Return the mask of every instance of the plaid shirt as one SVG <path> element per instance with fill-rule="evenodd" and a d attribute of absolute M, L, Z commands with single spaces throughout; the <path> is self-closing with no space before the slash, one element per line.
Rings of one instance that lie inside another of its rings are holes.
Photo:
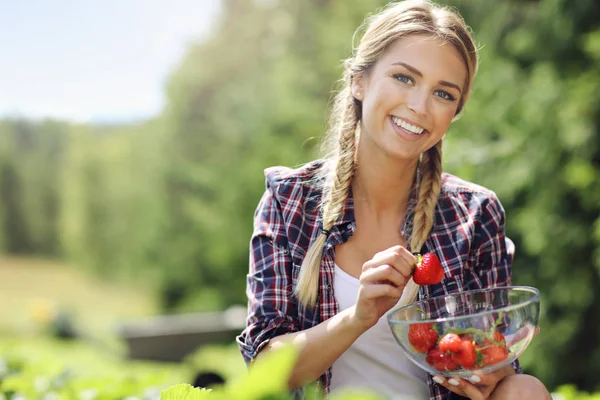
<path fill-rule="evenodd" d="M 256 210 L 250 252 L 250 269 L 247 278 L 248 313 L 246 329 L 238 336 L 237 341 L 246 362 L 253 360 L 271 338 L 313 327 L 337 314 L 338 306 L 333 293 L 335 246 L 345 242 L 351 237 L 356 228 L 352 193 L 348 196 L 342 217 L 332 229 L 324 248 L 321 264 L 317 307 L 311 309 L 299 304 L 292 291 L 298 280 L 300 267 L 308 249 L 321 232 L 322 222 L 319 207 L 322 186 L 315 175 L 323 165 L 323 161 L 314 161 L 297 169 L 274 167 L 265 170 L 267 188 Z M 446 274 L 440 284 L 420 287 L 419 299 L 468 290 L 510 285 L 514 245 L 505 235 L 505 214 L 500 202 L 492 191 L 445 173 L 442 176 L 442 186 L 435 212 L 434 226 L 421 252 L 433 252 L 440 258 Z M 409 244 L 411 239 L 413 213 L 421 177 L 417 172 L 411 193 L 408 212 L 400 232 Z M 463 399 L 436 383 L 428 376 L 431 400 Z M 331 367 L 320 378 L 324 392 L 328 393 L 331 380 Z M 514 367 L 520 372 L 519 364 L 515 362 Z"/>

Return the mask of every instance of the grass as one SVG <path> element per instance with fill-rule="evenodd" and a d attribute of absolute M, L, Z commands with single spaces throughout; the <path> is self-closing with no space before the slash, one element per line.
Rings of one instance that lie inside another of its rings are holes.
<path fill-rule="evenodd" d="M 127 360 L 114 353 L 104 351 L 103 349 L 80 340 L 60 340 L 48 337 L 38 336 L 34 338 L 3 337 L 1 341 L 0 348 L 0 354 L 7 359 L 18 359 L 34 369 L 38 369 L 40 373 L 59 373 L 65 370 L 72 370 L 82 375 L 99 376 L 117 379 L 122 379 L 125 372 L 133 374 L 151 374 L 162 377 L 164 381 L 170 384 L 176 384 L 189 379 L 189 367 L 183 364 L 140 361 Z"/>
<path fill-rule="evenodd" d="M 95 375 L 104 376 L 112 371 L 117 375 L 129 371 L 163 376 L 160 381 L 170 384 L 190 382 L 195 372 L 213 371 L 220 374 L 228 380 L 236 378 L 245 372 L 245 366 L 236 345 L 202 347 L 188 357 L 182 364 L 132 361 L 124 358 L 124 345 L 115 334 L 118 322 L 131 318 L 156 315 L 160 310 L 152 292 L 141 285 L 130 285 L 105 281 L 63 263 L 55 261 L 13 257 L 0 257 L 0 356 L 12 355 L 17 358 L 31 361 L 31 365 L 39 365 L 54 370 L 71 368 Z M 48 324 L 59 310 L 66 310 L 72 316 L 78 330 L 83 332 L 87 340 L 63 341 L 54 339 L 47 336 Z"/>
<path fill-rule="evenodd" d="M 3 257 L 0 260 L 0 333 L 24 335 L 33 333 L 39 329 L 39 325 L 51 318 L 59 310 L 64 310 L 73 316 L 77 325 L 94 334 L 100 336 L 112 334 L 116 324 L 123 319 L 152 315 L 158 313 L 158 306 L 152 293 L 140 287 L 103 281 L 67 265 L 58 262 L 25 258 Z"/>

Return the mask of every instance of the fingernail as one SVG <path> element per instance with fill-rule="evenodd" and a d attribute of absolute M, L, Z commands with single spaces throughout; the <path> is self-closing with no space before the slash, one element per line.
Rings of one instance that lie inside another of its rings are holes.
<path fill-rule="evenodd" d="M 459 385 L 459 382 L 457 380 L 453 379 L 449 379 L 448 382 L 449 383 L 452 385 L 457 386 Z"/>
<path fill-rule="evenodd" d="M 480 377 L 476 375 L 473 375 L 467 379 L 473 383 L 480 383 L 481 379 Z"/>
<path fill-rule="evenodd" d="M 433 376 L 432 380 L 439 384 L 443 384 L 444 383 L 444 379 L 438 376 Z"/>

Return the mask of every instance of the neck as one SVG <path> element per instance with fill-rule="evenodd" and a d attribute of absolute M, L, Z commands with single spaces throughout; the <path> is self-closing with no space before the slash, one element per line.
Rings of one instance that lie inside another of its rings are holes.
<path fill-rule="evenodd" d="M 397 160 L 379 155 L 371 157 L 367 154 L 362 155 L 359 150 L 357 158 L 357 167 L 353 181 L 353 193 L 356 206 L 361 208 L 372 218 L 378 221 L 389 220 L 395 216 L 402 220 L 407 210 L 415 172 L 418 164 L 418 160 Z"/>

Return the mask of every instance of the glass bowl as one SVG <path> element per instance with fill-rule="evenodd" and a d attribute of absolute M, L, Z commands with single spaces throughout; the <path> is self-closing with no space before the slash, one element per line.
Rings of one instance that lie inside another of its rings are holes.
<path fill-rule="evenodd" d="M 538 323 L 540 298 L 538 288 L 523 286 L 504 287 L 469 291 L 436 297 L 395 308 L 388 312 L 387 319 L 393 335 L 409 359 L 417 365 L 431 374 L 449 377 L 467 378 L 476 373 L 488 374 L 511 363 L 523 353 L 531 341 Z"/>

